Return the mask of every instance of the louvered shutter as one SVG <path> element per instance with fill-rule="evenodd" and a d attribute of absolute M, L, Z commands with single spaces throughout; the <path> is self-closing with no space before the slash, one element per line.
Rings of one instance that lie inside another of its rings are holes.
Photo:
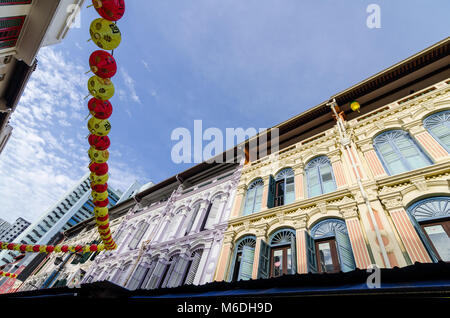
<path fill-rule="evenodd" d="M 135 290 L 139 285 L 145 273 L 145 269 L 143 265 L 139 265 L 135 271 L 130 279 L 128 285 L 127 283 L 127 288 L 131 290 Z"/>
<path fill-rule="evenodd" d="M 197 216 L 200 206 L 201 205 L 197 205 L 193 210 L 190 216 L 189 217 L 189 221 L 186 228 L 185 235 L 189 234 L 189 233 L 191 230 Z"/>
<path fill-rule="evenodd" d="M 157 263 L 157 261 L 152 261 L 149 267 L 146 275 L 140 287 L 140 288 L 147 289 L 148 289 L 148 286 L 147 286 L 155 268 Z"/>
<path fill-rule="evenodd" d="M 291 261 L 292 266 L 291 270 L 291 274 L 296 274 L 297 272 L 297 265 L 296 246 L 296 239 L 295 235 L 291 235 L 290 239 L 291 241 L 291 251 L 292 263 Z"/>
<path fill-rule="evenodd" d="M 149 280 L 147 289 L 153 289 L 157 288 L 160 280 L 162 276 L 167 265 L 159 261 L 156 265 L 154 270 Z"/>
<path fill-rule="evenodd" d="M 420 225 L 415 218 L 416 217 L 412 217 L 408 218 L 410 219 L 413 225 L 423 244 L 424 244 L 429 255 L 433 261 L 434 262 L 438 262 L 439 260 L 424 233 Z"/>
<path fill-rule="evenodd" d="M 215 199 L 212 204 L 211 208 L 209 212 L 208 218 L 205 225 L 205 229 L 212 229 L 214 225 L 216 222 L 216 218 L 219 210 L 220 200 L 221 199 Z"/>
<path fill-rule="evenodd" d="M 317 266 L 315 248 L 315 243 L 313 238 L 305 231 L 305 235 L 307 254 L 307 264 L 308 272 L 315 273 L 317 272 Z"/>
<path fill-rule="evenodd" d="M 238 276 L 238 280 L 248 280 L 252 278 L 253 265 L 254 255 L 254 248 L 244 245 L 242 250 L 242 254 L 240 266 Z"/>
<path fill-rule="evenodd" d="M 193 259 L 190 266 L 185 282 L 185 284 L 193 284 L 198 268 L 201 259 L 202 253 L 203 252 L 196 252 L 193 257 Z"/>
<path fill-rule="evenodd" d="M 270 260 L 270 246 L 263 241 L 261 239 L 261 244 L 259 261 L 258 272 L 258 279 L 263 278 L 268 278 L 269 276 L 269 272 L 270 268 L 269 264 Z"/>
<path fill-rule="evenodd" d="M 275 180 L 272 175 L 270 175 L 269 180 L 268 192 L 267 205 L 268 208 L 272 208 L 274 206 L 275 192 Z"/>
<path fill-rule="evenodd" d="M 167 272 L 163 282 L 161 286 L 161 288 L 170 287 L 169 284 L 171 277 L 173 273 L 179 257 L 177 256 L 173 258 L 169 268 Z"/>
<path fill-rule="evenodd" d="M 264 186 L 261 184 L 260 184 L 256 186 L 255 191 L 255 197 L 254 206 L 251 212 L 252 213 L 256 213 L 260 211 L 261 209 L 262 202 L 262 198 Z"/>
<path fill-rule="evenodd" d="M 340 231 L 335 231 L 335 235 L 338 251 L 340 261 L 341 271 L 346 272 L 354 270 L 356 267 L 355 261 L 353 255 L 351 244 L 348 235 Z"/>
<path fill-rule="evenodd" d="M 254 201 L 255 193 L 256 188 L 252 188 L 247 190 L 244 208 L 243 214 L 244 216 L 247 215 L 251 214 L 253 211 L 253 205 Z"/>
<path fill-rule="evenodd" d="M 182 284 L 182 280 L 187 269 L 187 264 L 188 266 L 189 261 L 181 257 L 180 256 L 169 281 L 168 287 L 177 287 L 181 285 Z"/>
<path fill-rule="evenodd" d="M 286 178 L 286 184 L 284 198 L 284 204 L 289 204 L 295 201 L 295 191 L 294 180 L 294 176 L 291 176 Z"/>

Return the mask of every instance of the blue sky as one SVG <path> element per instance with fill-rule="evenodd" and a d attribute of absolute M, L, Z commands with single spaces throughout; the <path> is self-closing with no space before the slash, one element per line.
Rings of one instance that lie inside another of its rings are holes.
<path fill-rule="evenodd" d="M 382 1 L 216 0 L 156 0 L 148 1 L 128 0 L 125 16 L 117 23 L 122 33 L 122 43 L 114 54 L 120 69 L 113 79 L 117 92 L 111 100 L 114 110 L 111 120 L 111 186 L 123 189 L 134 180 L 159 182 L 192 165 L 173 163 L 170 156 L 174 142 L 169 139 L 176 127 L 185 127 L 192 131 L 194 119 L 202 119 L 204 128 L 248 127 L 265 128 L 275 125 L 327 99 L 332 95 L 447 37 L 450 29 L 450 2 L 446 0 L 420 1 Z M 86 85 L 89 54 L 98 48 L 91 42 L 87 42 L 90 21 L 98 16 L 93 8 L 82 8 L 80 28 L 73 28 L 62 43 L 41 50 L 38 66 L 12 119 L 13 135 L 0 157 L 0 217 L 12 222 L 21 215 L 32 222 L 49 207 L 87 171 L 87 131 L 85 118 L 87 114 Z M 369 29 L 366 25 L 367 7 L 372 2 L 381 7 L 381 29 Z"/>

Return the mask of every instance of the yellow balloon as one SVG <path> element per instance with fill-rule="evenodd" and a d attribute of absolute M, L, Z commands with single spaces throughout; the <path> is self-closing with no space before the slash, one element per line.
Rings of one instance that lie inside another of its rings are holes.
<path fill-rule="evenodd" d="M 91 160 L 92 161 L 96 163 L 103 163 L 107 161 L 109 157 L 109 153 L 108 150 L 96 150 L 95 148 L 91 147 L 88 152 L 88 154 Z"/>
<path fill-rule="evenodd" d="M 95 216 L 102 217 L 103 217 L 108 214 L 108 208 L 106 207 L 94 207 L 94 210 Z"/>
<path fill-rule="evenodd" d="M 91 95 L 98 99 L 103 100 L 108 100 L 113 96 L 115 91 L 114 86 L 110 79 L 108 78 L 103 79 L 95 75 L 88 80 L 88 89 Z"/>
<path fill-rule="evenodd" d="M 121 34 L 119 29 L 115 23 L 102 18 L 99 18 L 92 21 L 90 27 L 90 32 L 91 38 L 98 47 L 105 50 L 112 50 L 116 48 L 120 44 L 121 40 Z"/>
<path fill-rule="evenodd" d="M 92 191 L 91 194 L 95 202 L 96 201 L 101 201 L 105 200 L 108 196 L 108 191 L 100 192 Z"/>
<path fill-rule="evenodd" d="M 104 136 L 108 135 L 111 129 L 111 125 L 109 121 L 105 118 L 104 120 L 93 117 L 88 121 L 88 128 L 91 133 L 98 136 Z"/>

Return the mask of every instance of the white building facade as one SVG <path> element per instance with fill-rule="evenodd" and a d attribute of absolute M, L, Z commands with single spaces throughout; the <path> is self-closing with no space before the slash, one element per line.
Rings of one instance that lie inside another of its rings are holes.
<path fill-rule="evenodd" d="M 195 182 L 186 181 L 176 185 L 169 185 L 153 198 L 144 196 L 127 214 L 117 230 L 114 238 L 118 244 L 118 250 L 99 255 L 84 277 L 83 282 L 88 282 L 108 280 L 130 289 L 149 289 L 179 286 L 185 284 L 205 284 L 213 280 L 222 242 L 235 195 L 236 184 L 239 180 L 242 165 L 230 165 L 225 169 L 221 166 L 212 169 L 206 178 L 197 178 Z"/>

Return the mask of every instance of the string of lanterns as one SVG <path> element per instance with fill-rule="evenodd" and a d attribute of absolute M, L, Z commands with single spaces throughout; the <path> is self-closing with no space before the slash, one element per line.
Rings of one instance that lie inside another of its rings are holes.
<path fill-rule="evenodd" d="M 98 252 L 104 250 L 113 250 L 118 247 L 112 237 L 109 224 L 108 195 L 108 166 L 109 152 L 110 140 L 108 136 L 112 126 L 108 120 L 112 113 L 113 108 L 109 100 L 114 94 L 114 86 L 110 79 L 117 73 L 117 65 L 113 55 L 105 50 L 114 50 L 121 43 L 121 33 L 115 22 L 124 16 L 125 6 L 124 0 L 92 0 L 92 5 L 101 17 L 92 21 L 89 28 L 91 40 L 102 50 L 95 50 L 90 56 L 89 61 L 90 69 L 94 74 L 88 81 L 88 90 L 92 97 L 88 102 L 89 116 L 93 116 L 88 120 L 88 129 L 90 133 L 88 140 L 90 146 L 88 153 L 90 160 L 89 168 L 90 172 L 91 195 L 94 203 L 94 213 L 98 231 L 103 243 L 99 244 L 79 245 L 36 245 L 0 242 L 0 249 L 17 251 L 24 253 L 28 252 L 41 253 L 85 253 Z M 0 271 L 0 276 L 12 278 L 17 278 L 16 274 Z"/>

